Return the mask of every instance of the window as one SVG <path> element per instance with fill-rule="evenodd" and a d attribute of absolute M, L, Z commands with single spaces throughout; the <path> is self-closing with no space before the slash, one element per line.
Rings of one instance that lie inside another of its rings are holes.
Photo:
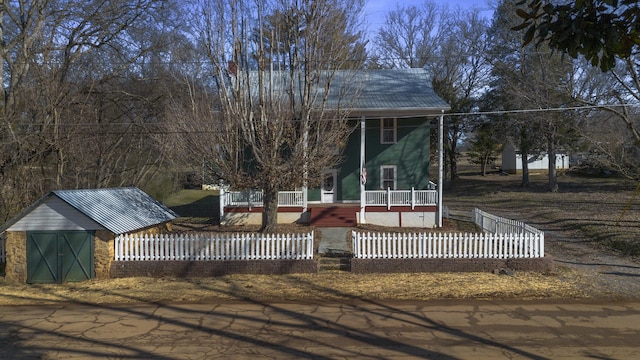
<path fill-rule="evenodd" d="M 387 189 L 396 190 L 396 166 L 388 165 L 384 165 L 380 167 L 381 181 L 381 185 L 382 189 L 386 190 Z"/>
<path fill-rule="evenodd" d="M 381 118 L 381 144 L 392 144 L 396 143 L 397 139 L 396 135 L 397 129 L 397 118 Z"/>

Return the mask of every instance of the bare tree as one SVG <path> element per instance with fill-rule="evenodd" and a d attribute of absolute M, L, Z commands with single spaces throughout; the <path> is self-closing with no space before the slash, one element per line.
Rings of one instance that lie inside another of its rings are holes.
<path fill-rule="evenodd" d="M 490 78 L 490 69 L 486 54 L 489 44 L 487 34 L 488 22 L 482 18 L 477 10 L 465 11 L 458 10 L 443 13 L 442 19 L 448 19 L 438 49 L 438 57 L 427 66 L 432 70 L 434 91 L 441 97 L 450 104 L 452 113 L 469 113 L 478 107 L 482 89 L 487 86 Z M 445 151 L 451 181 L 458 177 L 457 164 L 459 155 L 458 146 L 465 136 L 473 127 L 473 117 L 464 116 L 445 116 L 446 126 Z"/>
<path fill-rule="evenodd" d="M 503 1 L 497 9 L 491 30 L 493 45 L 493 74 L 495 78 L 492 90 L 506 109 L 540 109 L 568 107 L 574 104 L 573 99 L 567 95 L 571 86 L 572 64 L 559 55 L 546 51 L 544 45 L 537 48 L 533 46 L 522 47 L 519 39 L 513 38 L 511 29 L 519 21 L 515 14 L 515 5 L 509 1 Z M 549 191 L 557 191 L 558 187 L 555 164 L 556 154 L 558 146 L 569 144 L 573 140 L 571 123 L 572 119 L 559 112 L 517 114 L 512 116 L 514 120 L 509 127 L 512 141 L 521 147 L 523 162 L 523 187 L 529 184 L 526 161 L 529 155 L 538 155 L 545 152 L 549 159 L 548 176 Z M 542 140 L 545 146 L 539 145 Z"/>
<path fill-rule="evenodd" d="M 175 116 L 173 133 L 182 134 L 191 146 L 191 155 L 211 162 L 221 178 L 237 189 L 262 189 L 264 205 L 262 231 L 271 232 L 277 229 L 277 191 L 298 187 L 318 185 L 322 171 L 336 166 L 351 129 L 348 121 L 349 99 L 335 100 L 337 95 L 353 86 L 347 77 L 350 72 L 337 70 L 351 67 L 354 55 L 363 49 L 357 43 L 358 33 L 345 33 L 357 25 L 362 1 L 293 1 L 283 0 L 272 3 L 236 0 L 232 1 L 203 1 L 199 8 L 201 22 L 198 27 L 200 44 L 206 51 L 211 80 L 193 79 L 188 82 L 192 101 L 190 106 L 177 106 Z"/>
<path fill-rule="evenodd" d="M 638 66 L 633 66 L 631 62 L 618 62 L 616 68 L 608 72 L 603 72 L 598 68 L 592 66 L 580 57 L 575 63 L 572 95 L 579 104 L 594 107 L 577 113 L 576 117 L 580 119 L 576 124 L 575 131 L 581 135 L 584 155 L 582 166 L 613 171 L 628 178 L 636 180 L 640 179 L 640 117 L 634 104 L 640 103 L 640 97 L 634 94 L 640 93 L 636 88 L 638 83 L 633 79 L 637 77 Z M 626 76 L 619 75 L 628 72 L 632 75 Z"/>
<path fill-rule="evenodd" d="M 488 24 L 477 10 L 464 11 L 460 9 L 450 10 L 446 7 L 440 8 L 433 2 L 427 1 L 420 6 L 399 6 L 385 16 L 385 23 L 379 31 L 375 39 L 376 51 L 381 66 L 390 68 L 423 67 L 430 69 L 434 91 L 449 104 L 453 113 L 466 113 L 476 107 L 482 88 L 488 84 L 490 70 L 485 55 L 488 44 L 486 32 Z M 470 129 L 468 116 L 446 116 L 445 157 L 449 175 L 451 179 L 457 178 L 457 161 L 459 154 L 457 147 Z"/>
<path fill-rule="evenodd" d="M 440 12 L 435 2 L 426 1 L 419 5 L 404 6 L 398 3 L 395 10 L 390 11 L 385 17 L 385 22 L 378 32 L 375 37 L 376 55 L 382 67 L 389 68 L 418 68 L 429 65 L 436 53 L 441 35 L 441 30 L 438 23 Z"/>
<path fill-rule="evenodd" d="M 121 177 L 114 181 L 96 182 L 86 180 L 90 168 L 99 170 L 125 168 L 128 174 L 138 172 L 139 167 L 130 160 L 143 158 L 135 155 L 115 167 L 95 159 L 97 152 L 87 151 L 94 144 L 107 142 L 110 134 L 124 128 L 104 127 L 105 123 L 129 124 L 128 131 L 135 128 L 134 122 L 144 122 L 138 115 L 144 113 L 143 106 L 149 108 L 150 98 L 136 103 L 131 101 L 141 94 L 147 95 L 146 91 L 136 95 L 125 90 L 127 81 L 131 84 L 142 77 L 139 72 L 144 54 L 159 47 L 158 38 L 151 37 L 161 20 L 160 12 L 166 11 L 158 0 L 75 1 L 32 0 L 16 2 L 2 1 L 0 9 L 3 41 L 0 47 L 3 83 L 0 99 L 0 178 L 3 184 L 3 199 L 20 198 L 18 202 L 11 200 L 3 204 L 2 215 L 8 216 L 46 191 L 55 188 L 92 185 L 103 186 L 121 183 Z M 93 106 L 97 97 L 106 102 L 110 98 L 118 103 L 110 104 L 120 112 L 105 113 Z M 125 134 L 122 141 L 114 143 L 109 150 L 117 153 L 130 145 L 130 149 L 140 149 L 139 145 L 133 146 L 129 136 Z M 86 120 L 99 117 L 103 121 L 99 124 Z M 148 35 L 143 41 L 138 35 L 144 33 Z M 131 178 L 125 183 L 136 184 L 135 180 Z M 13 198 L 13 192 L 21 195 Z"/>

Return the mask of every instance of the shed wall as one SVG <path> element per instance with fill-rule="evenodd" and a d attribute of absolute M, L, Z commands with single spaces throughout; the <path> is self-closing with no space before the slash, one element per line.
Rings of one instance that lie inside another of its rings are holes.
<path fill-rule="evenodd" d="M 26 283 L 27 279 L 27 260 L 26 241 L 27 237 L 26 232 L 5 232 L 6 246 L 6 259 L 5 278 L 7 282 L 16 283 Z"/>

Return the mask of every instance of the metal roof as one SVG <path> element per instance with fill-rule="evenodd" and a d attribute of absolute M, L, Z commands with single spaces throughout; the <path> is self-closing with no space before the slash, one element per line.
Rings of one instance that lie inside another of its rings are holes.
<path fill-rule="evenodd" d="M 178 215 L 138 188 L 131 187 L 127 188 L 115 188 L 72 190 L 56 190 L 52 193 L 101 225 L 115 234 L 121 234 L 145 228 L 175 219 Z"/>
<path fill-rule="evenodd" d="M 332 84 L 332 89 L 346 89 L 350 82 L 352 90 L 347 92 L 331 91 L 328 104 L 344 101 L 351 93 L 353 97 L 349 107 L 352 113 L 363 113 L 367 115 L 375 115 L 379 112 L 383 112 L 387 115 L 395 112 L 398 116 L 407 113 L 418 115 L 425 115 L 438 114 L 451 108 L 446 102 L 436 95 L 432 87 L 430 76 L 426 69 L 389 69 L 387 70 L 369 70 L 351 74 L 345 71 L 337 74 L 335 80 L 337 84 Z"/>
<path fill-rule="evenodd" d="M 315 96 L 316 107 L 331 110 L 339 109 L 348 110 L 354 115 L 379 116 L 407 116 L 436 115 L 449 110 L 450 106 L 433 91 L 431 78 L 427 70 L 420 68 L 407 69 L 346 70 L 324 71 L 320 73 L 321 80 L 318 81 Z M 271 84 L 273 91 L 268 92 L 276 99 L 286 100 L 289 96 L 291 74 L 286 71 L 262 72 L 264 86 Z M 249 77 L 253 94 L 257 94 L 258 72 L 250 72 Z M 296 86 L 294 91 L 298 96 L 303 83 L 303 74 L 299 74 L 300 78 L 295 80 Z M 331 77 L 328 96 L 324 96 L 327 90 L 324 86 Z"/>
<path fill-rule="evenodd" d="M 56 190 L 48 193 L 8 221 L 0 227 L 1 234 L 23 218 L 45 203 L 54 195 L 101 226 L 116 234 L 121 234 L 142 229 L 176 219 L 178 215 L 139 189 L 134 187 L 124 188 L 90 189 L 78 190 Z"/>

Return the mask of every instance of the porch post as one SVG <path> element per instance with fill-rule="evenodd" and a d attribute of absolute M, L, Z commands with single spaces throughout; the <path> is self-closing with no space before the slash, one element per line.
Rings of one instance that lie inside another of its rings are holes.
<path fill-rule="evenodd" d="M 444 170 L 443 161 L 444 141 L 443 139 L 444 133 L 443 124 L 444 110 L 443 111 L 439 118 L 438 141 L 438 187 L 437 210 L 437 226 L 442 228 L 443 224 L 443 202 L 442 198 L 443 192 L 443 174 Z"/>
<path fill-rule="evenodd" d="M 360 127 L 361 125 L 360 152 L 360 206 L 361 204 L 360 213 L 360 224 L 366 224 L 365 215 L 365 210 L 366 196 L 365 192 L 366 174 L 364 173 L 365 169 L 365 116 L 361 116 Z"/>

